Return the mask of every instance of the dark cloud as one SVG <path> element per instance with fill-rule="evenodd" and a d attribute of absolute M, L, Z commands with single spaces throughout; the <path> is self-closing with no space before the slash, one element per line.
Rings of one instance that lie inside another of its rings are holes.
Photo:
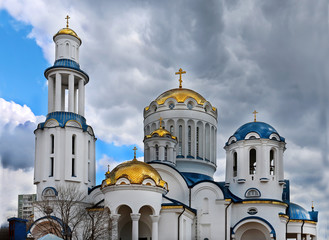
<path fill-rule="evenodd" d="M 3 168 L 7 168 L 11 170 L 15 170 L 19 169 L 28 170 L 33 167 L 34 163 L 34 136 L 33 132 L 36 127 L 35 123 L 28 121 L 23 124 L 19 124 L 12 130 L 8 123 L 3 129 L 0 138 L 0 154 L 1 164 Z"/>

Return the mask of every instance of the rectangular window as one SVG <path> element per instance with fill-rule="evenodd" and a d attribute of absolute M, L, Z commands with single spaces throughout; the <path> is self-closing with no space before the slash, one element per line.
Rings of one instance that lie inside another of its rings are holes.
<path fill-rule="evenodd" d="M 75 177 L 75 160 L 76 159 L 72 158 L 72 177 Z"/>
<path fill-rule="evenodd" d="M 88 159 L 90 159 L 90 141 L 88 141 Z"/>
<path fill-rule="evenodd" d="M 178 145 L 178 155 L 182 155 L 182 134 L 183 136 L 182 131 L 182 125 L 179 126 L 179 130 Z"/>
<path fill-rule="evenodd" d="M 198 158 L 199 156 L 199 127 L 197 127 L 196 130 L 196 154 Z"/>
<path fill-rule="evenodd" d="M 192 136 L 191 130 L 191 126 L 188 126 L 188 155 L 191 156 L 191 144 L 192 146 L 191 139 L 191 134 Z"/>
<path fill-rule="evenodd" d="M 54 159 L 52 156 L 50 159 L 50 173 L 49 177 L 53 177 L 54 173 Z"/>
<path fill-rule="evenodd" d="M 90 182 L 91 181 L 90 178 L 90 162 L 88 162 L 88 181 Z"/>

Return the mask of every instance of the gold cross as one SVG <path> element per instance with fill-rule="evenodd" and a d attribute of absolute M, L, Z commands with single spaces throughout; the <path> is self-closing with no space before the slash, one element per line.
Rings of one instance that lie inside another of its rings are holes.
<path fill-rule="evenodd" d="M 69 20 L 70 18 L 68 14 L 65 19 L 67 20 L 66 27 L 67 28 L 69 28 Z"/>
<path fill-rule="evenodd" d="M 258 113 L 255 109 L 253 113 L 254 115 L 254 122 L 256 122 L 256 114 Z"/>
<path fill-rule="evenodd" d="M 160 128 L 162 128 L 162 122 L 163 118 L 161 116 L 159 120 L 160 122 Z"/>
<path fill-rule="evenodd" d="M 182 74 L 186 74 L 186 71 L 184 71 L 180 68 L 178 72 L 174 73 L 177 75 L 179 74 L 180 75 L 179 82 L 180 83 L 179 88 L 182 88 Z"/>
<path fill-rule="evenodd" d="M 136 159 L 136 150 L 137 150 L 136 146 L 133 148 L 134 152 L 134 159 Z"/>

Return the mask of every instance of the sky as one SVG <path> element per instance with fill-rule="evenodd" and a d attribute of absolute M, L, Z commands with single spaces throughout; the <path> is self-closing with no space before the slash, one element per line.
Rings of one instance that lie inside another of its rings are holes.
<path fill-rule="evenodd" d="M 71 18 L 70 25 L 83 41 L 80 50 L 80 67 L 91 77 L 86 89 L 86 122 L 92 126 L 98 139 L 96 145 L 97 183 L 100 184 L 108 165 L 114 166 L 123 161 L 132 159 L 134 145 L 139 148 L 137 155 L 143 161 L 143 108 L 163 92 L 178 86 L 176 72 L 180 67 L 187 72 L 183 77 L 183 87 L 195 90 L 218 108 L 217 163 L 218 169 L 214 176 L 217 181 L 225 181 L 225 152 L 223 147 L 228 138 L 243 124 L 253 120 L 253 110 L 258 110 L 257 120 L 269 123 L 286 139 L 287 149 L 284 156 L 285 176 L 291 182 L 291 200 L 309 210 L 314 200 L 315 209 L 320 211 L 318 229 L 319 239 L 329 239 L 329 205 L 327 201 L 329 196 L 328 125 L 329 85 L 328 58 L 329 54 L 328 1 L 290 0 L 266 1 L 254 0 L 190 1 L 186 0 L 158 1 L 86 1 L 0 0 L 0 200 L 3 207 L 0 211 L 0 223 L 5 222 L 7 217 L 15 215 L 17 210 L 17 194 L 35 192 L 33 181 L 34 139 L 33 133 L 38 123 L 44 120 L 47 113 L 47 84 L 43 71 L 54 63 L 54 44 L 52 38 L 57 31 L 65 26 L 67 13 Z"/>

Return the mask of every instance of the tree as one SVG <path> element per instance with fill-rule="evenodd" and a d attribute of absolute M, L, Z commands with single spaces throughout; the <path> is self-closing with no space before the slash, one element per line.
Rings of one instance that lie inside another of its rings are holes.
<path fill-rule="evenodd" d="M 87 203 L 87 194 L 79 190 L 78 186 L 71 184 L 64 186 L 57 186 L 55 194 L 43 194 L 43 199 L 35 202 L 36 209 L 38 210 L 38 219 L 35 223 L 32 233 L 33 237 L 39 237 L 49 233 L 54 234 L 66 240 L 77 239 L 83 239 L 94 240 L 99 239 L 107 233 L 108 229 L 108 216 L 102 207 L 93 208 L 91 204 Z"/>

